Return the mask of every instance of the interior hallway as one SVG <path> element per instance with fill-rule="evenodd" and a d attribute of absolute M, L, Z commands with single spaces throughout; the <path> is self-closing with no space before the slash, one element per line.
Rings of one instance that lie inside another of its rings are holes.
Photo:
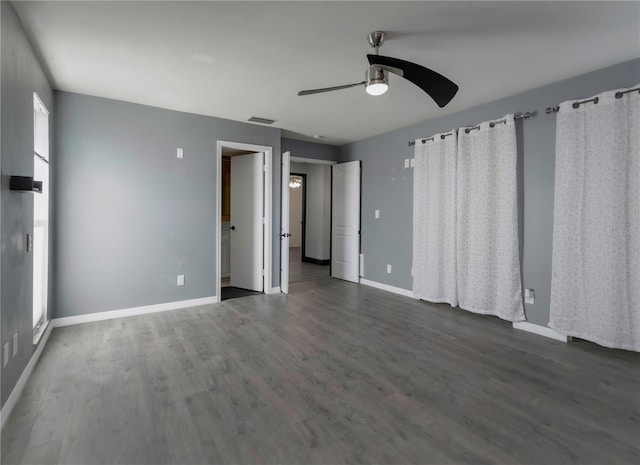
<path fill-rule="evenodd" d="M 330 265 L 319 265 L 301 261 L 301 247 L 290 247 L 289 252 L 289 262 L 290 266 L 289 271 L 290 274 L 289 279 L 290 283 L 309 281 L 326 278 L 330 276 Z"/>

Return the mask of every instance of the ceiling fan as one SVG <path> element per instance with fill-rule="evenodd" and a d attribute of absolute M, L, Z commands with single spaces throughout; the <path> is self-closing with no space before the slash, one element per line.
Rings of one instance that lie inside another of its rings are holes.
<path fill-rule="evenodd" d="M 367 55 L 370 66 L 366 71 L 364 81 L 351 84 L 300 91 L 297 95 L 302 96 L 338 90 L 364 85 L 367 93 L 371 95 L 382 95 L 388 90 L 388 72 L 401 76 L 419 87 L 430 96 L 441 108 L 447 105 L 453 98 L 459 89 L 457 85 L 445 77 L 436 72 L 417 64 L 399 59 L 378 55 L 379 48 L 384 42 L 385 33 L 381 31 L 376 31 L 368 34 L 368 43 L 374 48 L 376 53 Z"/>

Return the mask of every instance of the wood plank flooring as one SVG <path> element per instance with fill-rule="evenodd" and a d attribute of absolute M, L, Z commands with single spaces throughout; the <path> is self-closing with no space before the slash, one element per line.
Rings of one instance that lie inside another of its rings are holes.
<path fill-rule="evenodd" d="M 331 279 L 292 284 L 290 296 L 264 295 L 235 299 L 214 305 L 54 329 L 46 349 L 2 433 L 2 464 L 194 464 L 198 463 L 307 464 L 367 463 L 404 464 L 560 464 L 640 464 L 640 354 L 606 349 L 584 342 L 565 344 L 513 329 L 501 320 L 397 296 L 376 289 Z"/>
<path fill-rule="evenodd" d="M 326 266 L 318 265 L 306 262 L 294 262 L 290 264 L 290 277 L 289 282 L 293 283 L 306 281 L 310 281 L 328 278 L 330 275 L 330 267 Z"/>
<path fill-rule="evenodd" d="M 328 278 L 330 275 L 330 266 L 323 266 L 301 261 L 301 247 L 291 247 L 289 250 L 289 282 L 292 283 Z"/>

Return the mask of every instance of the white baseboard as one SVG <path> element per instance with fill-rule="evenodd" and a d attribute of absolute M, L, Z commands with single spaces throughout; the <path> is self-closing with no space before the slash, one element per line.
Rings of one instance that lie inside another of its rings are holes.
<path fill-rule="evenodd" d="M 52 320 L 55 327 L 60 327 L 85 323 L 146 314 L 186 308 L 217 303 L 219 300 L 217 296 L 179 301 L 124 309 L 109 311 L 59 318 Z"/>
<path fill-rule="evenodd" d="M 548 327 L 542 326 L 527 322 L 513 322 L 513 328 L 516 329 L 532 333 L 556 340 L 567 343 L 567 336 L 560 333 Z"/>
<path fill-rule="evenodd" d="M 267 294 L 277 294 L 281 293 L 281 287 L 279 286 L 275 287 L 272 287 L 270 291 L 264 292 Z"/>
<path fill-rule="evenodd" d="M 50 321 L 47 327 L 41 338 L 38 346 L 22 373 L 21 375 L 0 412 L 0 428 L 3 428 L 13 409 L 17 403 L 32 372 L 43 351 L 44 348 L 47 343 L 53 327 L 55 327 Z"/>
<path fill-rule="evenodd" d="M 409 290 L 392 286 L 361 278 L 359 283 L 361 284 L 379 289 L 393 293 L 401 295 L 412 298 L 416 298 L 412 290 Z"/>

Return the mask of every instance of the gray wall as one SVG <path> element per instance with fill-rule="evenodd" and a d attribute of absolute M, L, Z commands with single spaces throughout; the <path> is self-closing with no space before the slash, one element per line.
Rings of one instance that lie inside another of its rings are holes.
<path fill-rule="evenodd" d="M 291 151 L 291 157 L 298 157 L 307 158 L 330 161 L 337 161 L 340 154 L 340 147 L 325 144 L 309 142 L 286 138 L 282 138 L 282 152 Z"/>
<path fill-rule="evenodd" d="M 538 115 L 518 125 L 520 153 L 520 217 L 523 234 L 521 248 L 524 286 L 536 290 L 535 305 L 525 305 L 529 322 L 546 326 L 549 319 L 552 243 L 555 148 L 555 116 L 545 114 L 545 108 L 566 100 L 582 98 L 607 90 L 635 85 L 640 81 L 640 59 L 628 62 L 549 85 L 453 114 L 342 146 L 340 150 L 340 161 L 362 160 L 362 251 L 364 255 L 364 278 L 405 289 L 411 289 L 413 169 L 404 169 L 403 159 L 413 158 L 413 147 L 408 147 L 407 142 L 448 130 L 500 117 L 508 113 L 538 111 Z M 380 209 L 380 220 L 374 220 L 374 209 Z M 386 264 L 392 264 L 393 274 L 386 274 Z M 434 106 L 425 95 L 423 104 Z"/>
<path fill-rule="evenodd" d="M 59 219 L 56 234 L 54 267 L 54 317 L 62 317 L 213 296 L 216 292 L 216 144 L 218 140 L 273 146 L 273 286 L 279 286 L 280 228 L 280 129 L 272 128 L 64 92 L 56 92 L 57 169 L 55 175 L 55 214 Z M 176 286 L 177 274 L 185 274 L 185 287 Z M 176 147 L 184 147 L 184 160 L 176 157 Z"/>
<path fill-rule="evenodd" d="M 330 239 L 331 185 L 331 169 L 329 165 L 302 163 L 291 163 L 291 173 L 306 173 L 306 213 L 305 252 L 306 257 L 322 260 L 330 260 Z"/>
<path fill-rule="evenodd" d="M 0 71 L 1 75 L 0 104 L 0 137 L 1 183 L 0 191 L 1 207 L 1 281 L 2 285 L 1 300 L 1 347 L 12 339 L 13 334 L 18 333 L 18 355 L 10 358 L 8 365 L 1 370 L 1 402 L 3 406 L 34 351 L 32 321 L 32 254 L 26 252 L 25 242 L 26 234 L 33 232 L 33 196 L 38 194 L 9 192 L 9 180 L 11 175 L 33 176 L 33 91 L 35 90 L 50 112 L 50 129 L 55 116 L 52 91 L 46 76 L 29 42 L 18 17 L 11 3 L 3 0 L 0 5 L 1 28 Z M 52 166 L 55 162 L 56 153 L 51 149 Z"/>

